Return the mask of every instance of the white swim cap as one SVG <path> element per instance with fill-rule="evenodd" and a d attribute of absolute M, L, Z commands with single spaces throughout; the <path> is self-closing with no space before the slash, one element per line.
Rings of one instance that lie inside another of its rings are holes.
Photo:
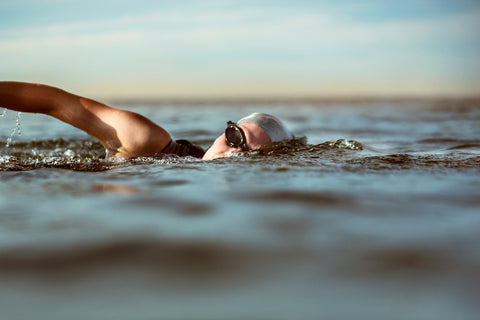
<path fill-rule="evenodd" d="M 252 114 L 239 120 L 237 124 L 246 123 L 252 123 L 257 125 L 265 131 L 265 132 L 270 138 L 272 142 L 278 142 L 292 140 L 293 136 L 292 134 L 286 127 L 281 120 L 274 116 L 269 114 L 259 113 L 252 113 Z"/>

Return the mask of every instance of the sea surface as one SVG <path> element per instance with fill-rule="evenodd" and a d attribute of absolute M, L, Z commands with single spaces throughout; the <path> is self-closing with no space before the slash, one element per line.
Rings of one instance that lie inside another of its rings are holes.
<path fill-rule="evenodd" d="M 478 319 L 480 303 L 480 100 L 448 100 L 253 101 L 151 102 L 116 103 L 112 105 L 143 114 L 168 130 L 177 139 L 185 138 L 207 148 L 224 129 L 228 120 L 236 120 L 252 112 L 272 113 L 283 119 L 298 139 L 296 143 L 211 161 L 166 156 L 119 161 L 105 160 L 103 148 L 85 133 L 47 116 L 6 111 L 0 119 L 0 307 L 2 319 L 118 319 L 278 319 L 376 319 L 441 320 Z"/>

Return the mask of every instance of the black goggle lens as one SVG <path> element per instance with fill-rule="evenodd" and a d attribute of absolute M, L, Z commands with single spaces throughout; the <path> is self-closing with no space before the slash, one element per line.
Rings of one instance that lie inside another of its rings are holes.
<path fill-rule="evenodd" d="M 234 123 L 230 121 L 227 123 L 227 127 L 225 131 L 225 136 L 227 145 L 234 148 L 242 148 L 244 151 L 247 148 L 245 135 L 242 129 L 238 127 L 235 123 Z"/>

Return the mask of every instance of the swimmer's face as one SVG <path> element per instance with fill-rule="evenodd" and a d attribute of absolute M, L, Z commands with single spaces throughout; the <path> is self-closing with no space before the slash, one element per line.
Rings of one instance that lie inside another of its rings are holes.
<path fill-rule="evenodd" d="M 265 146 L 271 145 L 272 142 L 268 135 L 260 127 L 255 124 L 251 123 L 243 123 L 238 126 L 243 129 L 246 138 L 248 150 L 256 150 L 260 149 Z M 225 134 L 223 134 L 218 137 L 210 148 L 208 149 L 203 157 L 203 160 L 212 160 L 218 158 L 228 157 L 235 153 L 243 151 L 239 148 L 234 148 L 227 145 L 225 138 Z"/>

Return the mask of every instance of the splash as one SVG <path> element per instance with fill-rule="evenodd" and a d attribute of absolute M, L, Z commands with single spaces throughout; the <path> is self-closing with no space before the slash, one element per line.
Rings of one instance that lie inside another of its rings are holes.
<path fill-rule="evenodd" d="M 37 140 L 26 142 L 11 142 L 10 147 L 0 146 L 0 171 L 19 171 L 32 170 L 44 168 L 52 168 L 65 169 L 77 171 L 94 172 L 103 171 L 124 166 L 135 165 L 159 165 L 172 164 L 193 163 L 200 160 L 195 158 L 187 157 L 181 158 L 174 155 L 160 155 L 153 157 L 144 157 L 127 160 L 113 159 L 105 159 L 105 150 L 99 142 L 92 139 L 69 139 L 57 138 L 59 139 Z"/>
<path fill-rule="evenodd" d="M 328 141 L 323 143 L 317 146 L 327 149 L 336 149 L 355 150 L 359 151 L 363 150 L 363 145 L 360 143 L 354 140 L 343 139 L 339 139 L 334 142 L 332 141 Z"/>
<path fill-rule="evenodd" d="M 6 142 L 6 146 L 7 148 L 10 147 L 10 146 L 13 141 L 13 139 L 15 136 L 16 135 L 20 136 L 21 134 L 21 129 L 20 122 L 21 112 L 18 112 L 16 117 L 16 121 L 15 126 Z M 5 108 L 3 114 L 2 112 L 2 117 L 4 117 L 6 113 L 6 109 Z"/>

